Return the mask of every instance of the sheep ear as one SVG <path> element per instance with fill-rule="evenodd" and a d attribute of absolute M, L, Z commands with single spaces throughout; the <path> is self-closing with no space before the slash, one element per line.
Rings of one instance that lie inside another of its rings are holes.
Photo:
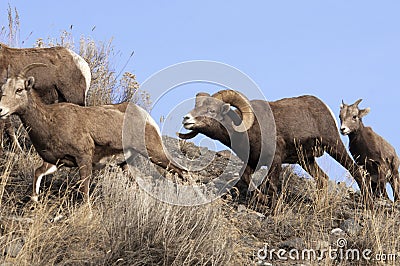
<path fill-rule="evenodd" d="M 30 76 L 32 77 L 28 77 L 25 82 L 25 86 L 26 90 L 29 90 L 33 88 L 35 81 L 34 77 Z"/>
<path fill-rule="evenodd" d="M 370 112 L 370 108 L 369 107 L 361 110 L 359 110 L 359 117 L 361 118 L 368 114 Z"/>
<path fill-rule="evenodd" d="M 229 105 L 231 104 L 226 103 L 224 105 L 223 103 L 222 110 L 222 115 L 224 115 L 229 112 L 231 106 Z"/>

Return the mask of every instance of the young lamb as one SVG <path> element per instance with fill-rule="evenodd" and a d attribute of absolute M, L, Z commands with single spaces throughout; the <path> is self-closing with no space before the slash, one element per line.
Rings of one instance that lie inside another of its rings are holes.
<path fill-rule="evenodd" d="M 59 166 L 79 167 L 79 173 L 83 183 L 80 188 L 89 203 L 89 181 L 93 167 L 100 163 L 100 159 L 124 152 L 123 138 L 129 138 L 129 147 L 125 147 L 125 153 L 148 155 L 153 163 L 166 169 L 170 169 L 182 178 L 182 173 L 180 169 L 170 162 L 164 151 L 158 127 L 146 111 L 131 103 L 126 102 L 121 104 L 85 107 L 69 103 L 61 103 L 45 105 L 34 90 L 35 77 L 26 77 L 26 73 L 33 68 L 47 66 L 43 64 L 29 64 L 16 76 L 9 78 L 2 88 L 2 94 L 0 102 L 0 118 L 4 119 L 15 113 L 20 117 L 24 127 L 28 129 L 29 136 L 36 150 L 43 160 L 43 165 L 36 169 L 34 175 L 32 200 L 37 201 L 38 197 L 41 178 L 46 175 L 55 172 Z M 129 112 L 130 117 L 134 118 L 135 125 L 130 127 L 130 132 L 123 132 L 124 119 Z"/>
<path fill-rule="evenodd" d="M 364 166 L 367 171 L 371 184 L 371 188 L 374 194 L 374 195 L 387 197 L 386 190 L 386 184 L 388 180 L 392 187 L 395 201 L 399 200 L 400 191 L 399 182 L 399 174 L 398 170 L 400 163 L 395 150 L 385 139 L 373 131 L 371 127 L 365 127 L 361 119 L 370 112 L 370 108 L 360 109 L 358 106 L 362 99 L 358 99 L 354 104 L 348 105 L 342 101 L 340 108 L 340 117 L 341 125 L 340 130 L 341 134 L 349 136 L 349 148 L 352 155 L 356 162 L 360 166 Z"/>

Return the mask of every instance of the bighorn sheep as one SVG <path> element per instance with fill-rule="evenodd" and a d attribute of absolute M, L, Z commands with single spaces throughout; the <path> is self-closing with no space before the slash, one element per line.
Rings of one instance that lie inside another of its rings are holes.
<path fill-rule="evenodd" d="M 358 99 L 355 103 L 348 105 L 343 102 L 340 106 L 340 119 L 341 123 L 340 132 L 344 135 L 348 135 L 349 139 L 349 149 L 358 166 L 364 166 L 368 173 L 368 178 L 370 179 L 372 191 L 376 196 L 387 196 L 386 191 L 386 184 L 388 180 L 392 187 L 395 201 L 399 200 L 400 190 L 399 181 L 399 173 L 398 171 L 400 163 L 395 150 L 385 139 L 373 131 L 371 127 L 365 127 L 361 119 L 370 112 L 370 108 L 360 109 L 358 106 L 362 99 Z"/>
<path fill-rule="evenodd" d="M 182 123 L 185 128 L 192 131 L 186 134 L 178 133 L 179 138 L 188 139 L 201 133 L 213 139 L 218 140 L 233 150 L 248 165 L 240 178 L 249 185 L 251 175 L 263 165 L 267 165 L 268 151 L 264 150 L 272 146 L 262 142 L 268 141 L 269 136 L 263 136 L 261 132 L 270 133 L 275 119 L 276 133 L 276 147 L 268 177 L 265 181 L 269 180 L 267 195 L 272 197 L 270 203 L 273 208 L 277 199 L 279 175 L 282 163 L 299 164 L 312 176 L 317 178 L 318 188 L 323 188 L 328 179 L 327 175 L 321 170 L 316 162 L 315 158 L 321 156 L 325 150 L 329 154 L 344 167 L 350 171 L 362 191 L 365 189 L 361 172 L 347 152 L 340 138 L 336 121 L 330 109 L 320 100 L 313 96 L 304 96 L 283 99 L 273 102 L 258 100 L 249 101 L 245 96 L 235 90 L 222 90 L 211 96 L 206 93 L 197 93 L 195 108 L 185 116 Z M 235 112 L 230 108 L 231 105 L 237 108 Z M 368 197 L 368 204 L 372 204 Z M 237 119 L 238 114 L 242 119 Z"/>
<path fill-rule="evenodd" d="M 43 63 L 48 65 L 46 71 L 32 70 L 32 73 L 36 79 L 36 83 L 35 88 L 38 94 L 44 103 L 49 104 L 57 102 L 69 102 L 81 105 L 85 105 L 86 94 L 90 86 L 91 78 L 91 74 L 89 66 L 84 59 L 71 50 L 63 47 L 41 48 L 26 48 L 20 49 L 16 48 L 12 48 L 0 43 L 0 75 L 1 75 L 0 86 L 5 82 L 7 78 L 15 73 L 19 73 L 26 65 L 33 63 Z M 7 133 L 16 145 L 20 148 L 9 118 L 0 121 L 0 133 L 2 135 L 5 127 Z"/>
<path fill-rule="evenodd" d="M 129 110 L 134 119 L 135 126 L 130 128 L 132 132 L 128 132 L 132 139 L 130 146 L 124 148 L 130 152 L 149 156 L 152 162 L 164 168 L 169 168 L 182 177 L 181 170 L 171 163 L 164 152 L 161 138 L 157 126 L 148 113 L 141 108 L 133 104 L 131 105 L 127 102 L 121 104 L 85 107 L 69 103 L 59 103 L 48 105 L 44 104 L 38 93 L 33 89 L 35 82 L 34 76 L 26 77 L 26 73 L 35 67 L 46 66 L 42 64 L 29 64 L 19 74 L 8 79 L 2 87 L 2 96 L 0 102 L 0 116 L 3 120 L 12 114 L 17 114 L 28 131 L 29 136 L 36 150 L 43 160 L 43 165 L 36 169 L 34 175 L 32 200 L 37 201 L 41 178 L 46 175 L 55 172 L 59 166 L 79 167 L 79 173 L 83 183 L 81 190 L 88 201 L 89 197 L 89 180 L 92 170 L 92 166 L 96 166 L 102 158 L 123 152 L 123 126 L 125 114 Z"/>

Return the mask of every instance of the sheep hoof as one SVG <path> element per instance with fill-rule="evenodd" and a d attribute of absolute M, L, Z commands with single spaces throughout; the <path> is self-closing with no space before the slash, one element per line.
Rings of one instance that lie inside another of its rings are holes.
<path fill-rule="evenodd" d="M 56 223 L 61 220 L 65 218 L 64 215 L 60 214 L 56 215 L 54 218 L 50 219 L 51 224 L 52 223 Z"/>
<path fill-rule="evenodd" d="M 31 195 L 31 200 L 36 203 L 38 202 L 38 196 L 36 195 L 32 196 Z"/>

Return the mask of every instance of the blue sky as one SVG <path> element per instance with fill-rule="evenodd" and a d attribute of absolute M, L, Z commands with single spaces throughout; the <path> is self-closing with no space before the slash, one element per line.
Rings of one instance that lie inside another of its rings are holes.
<path fill-rule="evenodd" d="M 400 152 L 400 146 L 397 104 L 400 94 L 400 7 L 400 2 L 396 1 L 337 0 L 315 1 L 217 1 L 85 1 L 4 1 L 0 2 L 0 25 L 6 25 L 8 4 L 18 9 L 21 25 L 20 40 L 25 40 L 24 47 L 31 47 L 37 38 L 58 37 L 61 31 L 73 24 L 73 32 L 76 42 L 82 36 L 89 36 L 98 41 L 106 41 L 112 38 L 115 49 L 120 52 L 115 59 L 115 68 L 118 73 L 134 49 L 135 55 L 125 69 L 135 74 L 141 83 L 154 73 L 170 65 L 189 60 L 210 60 L 222 62 L 236 67 L 251 77 L 258 84 L 269 101 L 305 94 L 312 94 L 322 99 L 334 112 L 337 118 L 341 99 L 350 104 L 359 98 L 365 99 L 359 106 L 371 108 L 371 113 L 365 117 L 364 122 L 389 141 Z M 332 160 L 323 161 L 328 173 L 339 171 Z M 175 95 L 171 99 L 184 100 Z M 166 105 L 166 114 L 171 107 Z"/>

